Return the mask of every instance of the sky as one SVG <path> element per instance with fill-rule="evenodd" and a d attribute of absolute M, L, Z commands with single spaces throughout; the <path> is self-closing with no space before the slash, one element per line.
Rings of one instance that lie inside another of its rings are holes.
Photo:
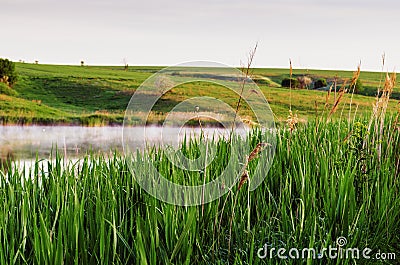
<path fill-rule="evenodd" d="M 253 66 L 258 67 L 279 67 L 288 68 L 290 58 L 294 68 L 311 69 L 338 69 L 355 70 L 361 60 L 361 70 L 382 70 L 382 53 L 386 55 L 385 71 L 392 71 L 400 68 L 400 35 L 398 31 L 400 24 L 400 0 L 382 0 L 378 1 L 366 0 L 305 0 L 301 1 L 289 0 L 273 1 L 263 0 L 203 0 L 189 1 L 172 0 L 166 1 L 152 0 L 1 0 L 1 18 L 0 57 L 18 61 L 60 64 L 79 64 L 82 60 L 89 65 L 123 65 L 124 59 L 131 65 L 159 65 L 168 66 L 190 61 L 203 60 L 213 61 L 233 66 L 238 66 L 247 60 L 248 53 L 257 42 L 258 46 Z"/>

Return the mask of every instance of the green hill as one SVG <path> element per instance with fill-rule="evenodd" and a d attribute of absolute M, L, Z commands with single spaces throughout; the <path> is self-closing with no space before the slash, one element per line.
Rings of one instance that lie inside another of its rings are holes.
<path fill-rule="evenodd" d="M 51 124 L 58 123 L 67 124 L 96 125 L 118 124 L 122 123 L 126 107 L 136 88 L 151 75 L 161 69 L 161 67 L 130 67 L 127 72 L 122 66 L 71 66 L 16 63 L 16 67 L 19 77 L 17 84 L 12 88 L 17 93 L 10 93 L 0 90 L 0 123 L 7 124 Z M 277 120 L 283 120 L 287 118 L 290 106 L 297 112 L 300 118 L 305 120 L 315 117 L 316 113 L 321 113 L 325 105 L 327 92 L 312 90 L 280 88 L 281 79 L 289 77 L 289 71 L 285 69 L 253 69 L 255 80 L 268 100 Z M 174 105 L 188 98 L 205 95 L 218 98 L 234 107 L 238 97 L 234 93 L 223 87 L 207 83 L 190 83 L 174 88 L 161 98 L 154 108 L 151 117 L 150 123 L 160 123 L 168 111 L 172 109 Z M 360 78 L 364 85 L 361 93 L 372 96 L 354 95 L 353 102 L 358 114 L 371 110 L 375 99 L 376 89 L 384 76 L 380 73 L 362 72 Z M 352 76 L 351 71 L 294 70 L 293 75 L 297 76 L 306 75 L 315 80 L 321 77 L 326 78 L 329 84 L 336 78 L 339 85 Z M 239 114 L 252 117 L 251 110 L 244 104 Z M 346 94 L 341 104 L 345 104 L 344 112 L 348 109 L 351 95 Z M 390 100 L 389 111 L 396 111 L 396 100 Z M 393 96 L 399 98 L 400 90 L 396 85 Z M 333 105 L 333 94 L 327 108 Z"/>

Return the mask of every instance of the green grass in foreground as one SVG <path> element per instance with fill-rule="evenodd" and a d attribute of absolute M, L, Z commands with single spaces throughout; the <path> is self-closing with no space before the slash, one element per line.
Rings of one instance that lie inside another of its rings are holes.
<path fill-rule="evenodd" d="M 19 75 L 19 80 L 12 90 L 0 89 L 0 123 L 11 124 L 26 124 L 43 123 L 47 124 L 60 123 L 91 125 L 122 124 L 125 110 L 131 97 L 139 85 L 153 74 L 162 69 L 161 67 L 129 67 L 129 71 L 124 71 L 123 67 L 89 66 L 40 65 L 16 63 L 16 69 Z M 310 90 L 290 90 L 278 86 L 282 79 L 289 76 L 289 69 L 254 69 L 254 78 L 267 99 L 278 121 L 285 120 L 288 114 L 289 105 L 296 111 L 301 119 L 307 120 L 315 116 L 315 113 L 322 110 L 325 104 L 326 92 Z M 150 116 L 149 122 L 157 124 L 162 122 L 168 111 L 183 100 L 199 96 L 208 96 L 220 99 L 235 108 L 238 96 L 228 89 L 209 83 L 189 83 L 173 89 L 161 98 L 154 108 Z M 362 72 L 360 78 L 364 84 L 365 94 L 371 96 L 355 95 L 353 99 L 353 112 L 358 104 L 357 113 L 362 114 L 370 110 L 378 87 L 384 76 L 380 73 Z M 330 83 L 337 75 L 338 89 L 345 79 L 351 78 L 353 72 L 347 71 L 333 71 L 305 70 L 297 69 L 292 73 L 296 76 L 307 74 L 315 79 L 321 77 L 326 78 Z M 252 112 L 244 103 L 239 114 L 243 116 L 252 117 Z M 348 109 L 351 95 L 345 94 L 341 103 Z M 392 97 L 399 99 L 400 88 L 396 83 Z M 389 112 L 394 109 L 396 101 L 392 99 L 389 103 Z M 333 94 L 328 105 L 333 106 Z"/>
<path fill-rule="evenodd" d="M 66 170 L 62 169 L 62 158 L 57 156 L 55 162 L 49 162 L 49 172 L 44 172 L 36 166 L 29 179 L 23 179 L 23 173 L 0 174 L 0 263 L 73 264 L 305 264 L 306 260 L 259 259 L 256 251 L 266 243 L 275 248 L 321 248 L 335 245 L 335 240 L 342 235 L 348 239 L 347 248 L 371 248 L 374 252 L 395 253 L 400 260 L 400 182 L 399 173 L 400 135 L 397 121 L 393 116 L 385 120 L 382 133 L 376 133 L 374 122 L 368 130 L 369 119 L 360 119 L 353 123 L 336 121 L 302 124 L 292 132 L 286 129 L 278 130 L 276 154 L 271 168 L 262 184 L 248 196 L 246 183 L 239 191 L 236 186 L 222 198 L 205 205 L 203 214 L 202 207 L 180 207 L 161 202 L 150 196 L 139 187 L 129 170 L 125 158 L 117 154 L 110 158 L 84 158 L 82 165 L 70 165 Z M 166 173 L 172 180 L 180 176 L 161 151 L 153 151 L 137 158 L 157 164 L 160 171 Z M 308 264 L 370 264 L 371 260 L 308 260 Z M 206 170 L 208 177 L 212 179 L 226 162 L 226 158 L 222 153 Z M 192 171 L 187 178 L 178 178 L 186 184 L 193 185 L 202 176 Z M 218 144 L 220 150 L 229 150 L 229 144 L 221 139 Z M 194 141 L 192 146 L 186 146 L 184 152 L 191 154 L 197 145 Z M 144 174 L 149 172 L 138 164 L 136 168 Z M 253 136 L 253 145 L 257 144 L 257 132 Z M 250 163 L 250 178 L 255 165 Z M 248 230 L 248 215 L 251 226 Z M 386 261 L 391 264 L 396 261 Z"/>

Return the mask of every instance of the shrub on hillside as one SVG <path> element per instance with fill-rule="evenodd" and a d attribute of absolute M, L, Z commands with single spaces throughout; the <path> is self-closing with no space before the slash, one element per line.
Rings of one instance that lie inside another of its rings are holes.
<path fill-rule="evenodd" d="M 320 78 L 314 82 L 314 89 L 316 89 L 327 86 L 327 82 L 326 79 L 322 78 Z"/>
<path fill-rule="evenodd" d="M 4 59 L 0 58 L 0 83 L 4 83 L 7 85 L 12 86 L 17 80 L 17 75 L 15 71 L 15 64 L 11 61 L 7 59 Z"/>
<path fill-rule="evenodd" d="M 18 93 L 14 90 L 9 87 L 4 83 L 1 83 L 0 81 L 0 94 L 3 94 L 11 96 L 18 96 Z"/>
<path fill-rule="evenodd" d="M 282 80 L 281 85 L 282 87 L 286 87 L 297 88 L 299 87 L 299 81 L 295 78 L 286 78 Z"/>
<path fill-rule="evenodd" d="M 297 79 L 299 83 L 299 87 L 303 89 L 304 88 L 309 88 L 312 83 L 312 79 L 310 77 L 306 76 L 301 76 L 297 78 Z"/>

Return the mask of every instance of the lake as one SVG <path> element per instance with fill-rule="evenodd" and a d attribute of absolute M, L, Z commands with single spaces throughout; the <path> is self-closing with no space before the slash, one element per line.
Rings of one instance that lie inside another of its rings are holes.
<path fill-rule="evenodd" d="M 8 152 L 12 152 L 17 160 L 31 160 L 37 157 L 40 159 L 48 159 L 51 153 L 55 153 L 56 148 L 63 155 L 71 159 L 81 157 L 90 152 L 97 154 L 108 154 L 113 151 L 123 152 L 123 127 L 92 127 L 70 126 L 0 126 L 0 154 L 4 156 Z M 130 149 L 142 149 L 147 145 L 151 145 L 169 144 L 175 146 L 184 139 L 185 136 L 192 136 L 197 137 L 201 133 L 201 129 L 197 127 L 171 127 L 152 126 L 148 127 L 129 127 L 124 129 L 125 142 L 129 142 Z M 230 129 L 218 128 L 204 128 L 203 131 L 206 138 L 217 137 L 228 137 Z M 246 135 L 247 128 L 241 128 L 234 131 L 242 135 Z M 144 134 L 145 129 L 145 139 L 142 138 Z"/>

